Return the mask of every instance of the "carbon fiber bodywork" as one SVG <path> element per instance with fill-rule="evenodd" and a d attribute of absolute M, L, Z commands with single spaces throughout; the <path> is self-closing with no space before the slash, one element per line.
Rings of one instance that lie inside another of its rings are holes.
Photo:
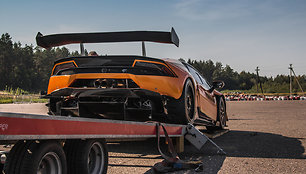
<path fill-rule="evenodd" d="M 160 121 L 166 121 L 166 105 L 165 107 L 167 97 L 159 94 L 159 93 L 143 89 L 126 89 L 128 88 L 120 89 L 116 88 L 112 89 L 108 88 L 103 89 L 99 88 L 94 89 L 78 88 L 64 88 L 55 91 L 44 97 L 50 99 L 50 106 L 49 106 L 51 114 L 58 115 L 75 116 L 95 118 L 108 118 L 122 120 L 128 120 L 147 121 L 151 120 Z"/>
<path fill-rule="evenodd" d="M 47 48 L 58 46 L 75 43 L 95 43 L 118 42 L 125 42 L 146 41 L 162 43 L 175 44 L 178 48 L 179 44 L 179 39 L 174 29 L 172 27 L 171 32 L 153 31 L 134 31 L 114 32 L 110 32 L 88 33 L 72 33 L 58 34 L 48 35 L 44 36 L 40 33 L 37 34 L 36 39 L 37 45 L 42 47 Z"/>

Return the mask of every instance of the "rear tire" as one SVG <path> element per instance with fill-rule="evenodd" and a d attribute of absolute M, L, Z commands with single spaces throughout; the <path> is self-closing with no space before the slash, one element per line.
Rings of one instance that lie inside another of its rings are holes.
<path fill-rule="evenodd" d="M 168 105 L 168 113 L 170 118 L 170 122 L 172 123 L 185 124 L 191 123 L 192 125 L 195 119 L 195 94 L 193 84 L 191 80 L 189 79 L 188 78 L 185 84 L 181 97 L 177 100 L 173 99 Z"/>

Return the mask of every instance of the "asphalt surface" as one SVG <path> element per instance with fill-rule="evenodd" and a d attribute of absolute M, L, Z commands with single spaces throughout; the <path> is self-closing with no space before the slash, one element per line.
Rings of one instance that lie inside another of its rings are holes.
<path fill-rule="evenodd" d="M 186 144 L 184 153 L 179 154 L 182 159 L 190 160 L 201 160 L 203 163 L 203 171 L 199 173 L 306 173 L 306 154 L 305 150 L 306 144 L 306 101 L 242 101 L 238 102 L 228 102 L 228 113 L 230 120 L 228 124 L 231 131 L 219 137 L 212 140 L 227 152 L 227 156 L 218 155 L 215 147 L 208 143 L 199 151 L 195 149 L 192 145 Z M 151 168 L 154 164 L 163 160 L 158 152 L 155 139 L 150 139 L 145 141 L 119 142 L 109 143 L 109 162 L 108 173 L 153 173 Z M 0 111 L 42 114 L 46 114 L 46 107 L 42 104 L 20 104 L 16 105 L 8 104 L 0 105 Z M 193 170 L 171 172 L 174 173 L 197 173 Z"/>

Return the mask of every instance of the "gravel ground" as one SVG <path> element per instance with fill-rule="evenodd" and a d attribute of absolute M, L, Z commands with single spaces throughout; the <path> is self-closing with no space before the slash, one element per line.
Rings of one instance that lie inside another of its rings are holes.
<path fill-rule="evenodd" d="M 180 158 L 187 159 L 199 160 L 203 161 L 203 173 L 306 173 L 306 155 L 305 151 L 306 143 L 306 101 L 243 101 L 239 102 L 228 102 L 229 127 L 230 132 L 213 140 L 228 153 L 225 157 L 216 154 L 217 149 L 208 143 L 199 151 L 190 145 L 185 145 L 185 152 L 180 154 Z M 151 167 L 156 163 L 163 161 L 157 150 L 155 139 L 148 139 L 150 140 L 131 142 L 116 142 L 108 144 L 109 152 L 109 162 L 108 173 L 152 173 Z M 18 112 L 25 113 L 46 114 L 46 109 L 44 104 L 24 104 L 18 105 L 4 104 L 0 106 L 0 112 Z M 197 173 L 191 169 L 187 171 L 172 172 L 175 173 Z"/>

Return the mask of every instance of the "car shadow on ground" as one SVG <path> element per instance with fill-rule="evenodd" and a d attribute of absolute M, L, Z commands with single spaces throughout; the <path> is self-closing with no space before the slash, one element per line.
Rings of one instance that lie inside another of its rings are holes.
<path fill-rule="evenodd" d="M 293 138 L 284 136 L 277 134 L 266 133 L 262 132 L 242 131 L 237 131 L 233 130 L 235 131 L 231 131 L 224 135 L 213 140 L 217 144 L 221 147 L 227 152 L 227 156 L 232 157 L 241 157 L 264 158 L 275 158 L 298 159 L 306 159 L 305 155 L 302 154 L 306 151 L 305 150 L 299 138 Z M 208 145 L 200 151 L 208 155 L 213 152 L 213 145 Z"/>
<path fill-rule="evenodd" d="M 305 150 L 299 138 L 286 137 L 281 135 L 261 132 L 243 131 L 239 131 L 234 130 L 212 140 L 221 147 L 227 154 L 226 156 L 217 154 L 218 149 L 209 142 L 206 143 L 201 150 L 198 150 L 188 143 L 185 144 L 185 152 L 180 154 L 180 158 L 187 160 L 199 160 L 203 161 L 203 173 L 217 173 L 221 168 L 226 157 L 240 157 L 263 158 L 299 159 L 306 159 L 304 154 Z M 146 155 L 149 154 L 159 154 L 157 148 L 155 139 L 148 139 L 150 140 L 135 142 L 124 142 L 109 146 L 109 152 L 132 153 Z M 174 172 L 177 173 L 196 173 L 192 170 L 188 171 Z M 145 173 L 153 173 L 151 169 Z M 163 149 L 167 149 L 164 146 Z M 156 157 L 162 159 L 161 157 Z M 138 157 L 141 158 L 141 155 Z"/>

